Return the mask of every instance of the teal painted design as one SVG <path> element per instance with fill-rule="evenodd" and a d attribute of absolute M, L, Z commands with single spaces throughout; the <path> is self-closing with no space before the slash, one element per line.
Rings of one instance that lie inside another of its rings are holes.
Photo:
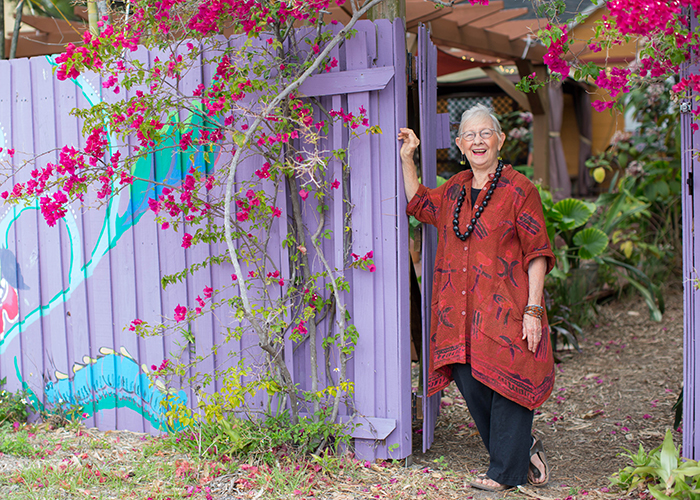
<path fill-rule="evenodd" d="M 179 424 L 173 429 L 169 428 L 165 414 L 166 409 L 163 405 L 167 394 L 171 395 L 170 401 L 174 404 L 187 404 L 187 394 L 183 391 L 168 390 L 160 383 L 152 384 L 146 372 L 147 366 L 140 367 L 134 358 L 122 347 L 119 352 L 109 348 L 103 347 L 99 349 L 100 355 L 95 359 L 84 357 L 85 364 L 74 364 L 72 376 L 58 372 L 54 373 L 55 380 L 47 381 L 44 391 L 47 403 L 52 406 L 63 404 L 82 407 L 85 418 L 103 410 L 119 408 L 128 408 L 138 413 L 148 420 L 154 428 L 161 430 L 179 430 L 183 427 Z"/>
<path fill-rule="evenodd" d="M 0 355 L 5 352 L 10 342 L 40 318 L 47 315 L 57 306 L 69 300 L 78 285 L 90 277 L 99 263 L 116 245 L 120 238 L 138 222 L 148 209 L 148 198 L 158 198 L 162 190 L 158 183 L 178 186 L 191 166 L 200 171 L 207 173 L 217 164 L 221 156 L 221 150 L 209 152 L 208 157 L 214 159 L 208 163 L 204 151 L 193 149 L 174 155 L 171 148 L 179 143 L 179 134 L 167 141 L 164 147 L 138 160 L 131 173 L 139 179 L 128 189 L 121 191 L 111 199 L 103 210 L 104 217 L 99 236 L 92 249 L 85 248 L 76 213 L 71 208 L 62 221 L 69 237 L 71 254 L 65 289 L 48 291 L 52 294 L 50 299 L 23 314 L 23 319 L 12 324 L 6 322 L 0 334 Z M 26 211 L 40 210 L 38 199 L 26 206 L 14 206 L 0 217 L 0 247 L 8 248 L 12 227 Z M 101 103 L 100 93 L 82 75 L 73 81 L 91 106 Z M 184 120 L 195 124 L 200 123 L 202 119 L 195 115 Z M 51 66 L 56 66 L 55 56 L 46 56 Z M 115 152 L 114 141 L 110 137 L 110 148 Z M 0 142 L 4 142 L 4 135 L 0 132 Z M 119 207 L 125 207 L 120 214 Z"/>

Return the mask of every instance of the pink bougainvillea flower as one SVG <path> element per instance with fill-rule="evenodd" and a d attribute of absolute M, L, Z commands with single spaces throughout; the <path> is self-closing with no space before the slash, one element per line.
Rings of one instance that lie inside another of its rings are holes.
<path fill-rule="evenodd" d="M 212 298 L 211 297 L 213 292 L 213 288 L 209 287 L 205 287 L 203 290 L 203 294 L 206 299 Z"/>
<path fill-rule="evenodd" d="M 7 149 L 7 153 L 10 157 L 14 157 L 15 151 L 14 149 Z"/>
<path fill-rule="evenodd" d="M 306 200 L 308 198 L 309 194 L 309 192 L 303 189 L 302 188 L 299 192 L 299 194 L 302 199 L 302 200 Z"/>
<path fill-rule="evenodd" d="M 236 281 L 237 280 L 237 276 L 236 274 L 232 274 L 231 277 L 232 281 Z"/>
<path fill-rule="evenodd" d="M 332 188 L 334 189 L 338 189 L 340 186 L 340 182 L 336 179 L 331 185 Z"/>
<path fill-rule="evenodd" d="M 144 324 L 144 321 L 140 319 L 134 319 L 131 323 L 128 329 L 130 330 L 128 331 L 135 331 L 136 327 L 142 324 Z"/>
<path fill-rule="evenodd" d="M 277 217 L 277 218 L 281 217 L 281 211 L 279 208 L 275 207 L 273 207 L 272 213 L 273 217 Z"/>
<path fill-rule="evenodd" d="M 592 102 L 592 106 L 596 111 L 601 112 L 607 109 L 609 109 L 613 107 L 615 103 L 615 101 L 605 101 L 597 100 Z"/>
<path fill-rule="evenodd" d="M 174 318 L 176 322 L 180 322 L 184 320 L 186 316 L 187 311 L 187 307 L 178 304 L 175 309 L 175 314 Z"/>
<path fill-rule="evenodd" d="M 184 248 L 189 248 L 191 245 L 192 240 L 193 236 L 189 233 L 185 233 L 183 237 L 181 246 Z"/>

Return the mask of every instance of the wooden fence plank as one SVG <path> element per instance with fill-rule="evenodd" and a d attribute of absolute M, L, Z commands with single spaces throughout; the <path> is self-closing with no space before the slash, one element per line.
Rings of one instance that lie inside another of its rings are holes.
<path fill-rule="evenodd" d="M 54 366 L 44 375 L 61 394 L 64 390 L 62 386 L 70 385 L 70 379 L 59 382 L 57 372 L 73 376 L 72 368 L 75 361 L 82 361 L 85 355 L 95 359 L 98 354 L 92 343 L 91 335 L 89 302 L 93 298 L 88 296 L 85 280 L 88 274 L 85 270 L 87 250 L 85 220 L 81 206 L 72 205 L 67 218 L 68 223 L 62 227 L 68 230 L 68 237 L 62 240 L 62 264 L 70 273 L 66 288 L 72 300 L 67 308 L 70 314 L 66 322 L 65 340 L 67 348 L 67 357 L 64 362 L 54 357 Z M 67 145 L 79 146 L 79 122 L 69 113 L 77 105 L 77 93 L 80 89 L 71 81 L 61 81 L 52 78 L 55 98 L 54 105 L 54 113 L 56 125 L 56 146 L 61 148 Z M 89 426 L 97 426 L 99 422 L 95 404 L 91 399 L 83 403 L 83 411 L 90 415 L 85 424 Z M 45 72 L 51 75 L 52 64 L 45 58 L 41 58 L 48 66 Z M 89 366 L 87 372 L 92 375 L 93 367 Z M 52 156 L 53 161 L 57 161 L 57 153 Z"/>
<path fill-rule="evenodd" d="M 305 95 L 317 97 L 375 91 L 384 89 L 395 73 L 392 65 L 387 67 L 370 68 L 351 70 L 342 72 L 313 75 L 301 85 L 299 91 Z"/>

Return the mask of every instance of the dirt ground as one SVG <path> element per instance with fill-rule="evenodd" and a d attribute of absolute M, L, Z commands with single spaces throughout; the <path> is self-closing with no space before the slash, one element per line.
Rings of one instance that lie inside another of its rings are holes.
<path fill-rule="evenodd" d="M 503 493 L 485 493 L 468 486 L 474 475 L 487 469 L 488 458 L 464 402 L 453 384 L 447 389 L 436 429 L 434 445 L 427 453 L 415 453 L 409 466 L 405 461 L 369 463 L 344 455 L 332 473 L 312 462 L 295 464 L 281 475 L 260 464 L 240 464 L 222 475 L 212 474 L 213 465 L 205 462 L 195 466 L 193 459 L 165 446 L 161 440 L 126 431 L 106 432 L 85 428 L 46 430 L 46 423 L 34 428 L 28 440 L 37 457 L 24 458 L 12 453 L 0 453 L 0 498 L 9 500 L 118 499 L 126 498 L 160 500 L 181 498 L 230 500 L 305 499 L 323 500 L 408 499 L 431 500 L 465 499 L 616 500 L 625 494 L 610 487 L 609 477 L 629 463 L 620 453 L 626 448 L 636 450 L 641 442 L 647 451 L 661 444 L 665 431 L 673 426 L 673 406 L 682 382 L 683 307 L 680 284 L 666 288 L 666 310 L 662 323 L 651 322 L 646 306 L 641 299 L 622 299 L 600 307 L 596 325 L 585 328 L 581 341 L 582 352 L 560 352 L 555 392 L 535 416 L 535 433 L 543 440 L 552 470 L 550 484 L 543 488 L 527 487 Z M 415 429 L 414 449 L 420 450 L 422 437 Z M 681 432 L 673 431 L 676 442 L 680 442 Z"/>
<path fill-rule="evenodd" d="M 562 498 L 581 492 L 607 492 L 610 475 L 630 463 L 619 453 L 626 449 L 636 451 L 640 442 L 647 451 L 660 445 L 667 429 L 672 427 L 674 415 L 672 408 L 678 397 L 683 375 L 683 309 L 682 290 L 680 284 L 667 288 L 665 313 L 661 324 L 651 321 L 643 300 L 634 298 L 612 302 L 600 307 L 596 324 L 584 329 L 580 344 L 582 352 L 559 353 L 562 362 L 557 365 L 557 380 L 551 397 L 535 414 L 534 433 L 543 440 L 552 472 L 549 486 L 525 492 L 543 498 Z M 419 464 L 429 464 L 442 457 L 452 470 L 470 473 L 484 472 L 488 466 L 487 455 L 461 396 L 453 383 L 447 388 L 436 430 L 434 445 L 427 453 L 414 456 Z M 474 491 L 475 498 L 495 496 Z M 680 431 L 673 431 L 676 444 L 681 440 Z"/>

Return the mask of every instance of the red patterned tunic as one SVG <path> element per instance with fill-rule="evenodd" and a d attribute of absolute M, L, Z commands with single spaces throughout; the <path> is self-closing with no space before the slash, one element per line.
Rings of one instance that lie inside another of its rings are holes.
<path fill-rule="evenodd" d="M 547 317 L 542 318 L 542 338 L 534 354 L 527 349 L 527 340 L 522 340 L 523 312 L 528 300 L 528 267 L 531 260 L 542 255 L 547 258 L 547 272 L 551 271 L 555 263 L 545 225 L 540 196 L 535 186 L 525 176 L 506 165 L 498 184 L 469 238 L 463 242 L 454 235 L 452 218 L 462 186 L 466 187 L 467 195 L 460 219 L 460 231 L 464 231 L 473 214 L 467 217 L 472 171 L 465 171 L 455 175 L 439 188 L 431 190 L 421 185 L 407 207 L 407 213 L 438 228 L 438 243 L 432 292 L 428 395 L 432 395 L 447 386 L 451 379 L 451 365 L 455 363 L 470 363 L 475 378 L 512 401 L 530 409 L 540 406 L 550 395 L 554 382 L 554 367 Z M 484 187 L 477 200 L 477 205 L 481 204 L 486 192 Z"/>

